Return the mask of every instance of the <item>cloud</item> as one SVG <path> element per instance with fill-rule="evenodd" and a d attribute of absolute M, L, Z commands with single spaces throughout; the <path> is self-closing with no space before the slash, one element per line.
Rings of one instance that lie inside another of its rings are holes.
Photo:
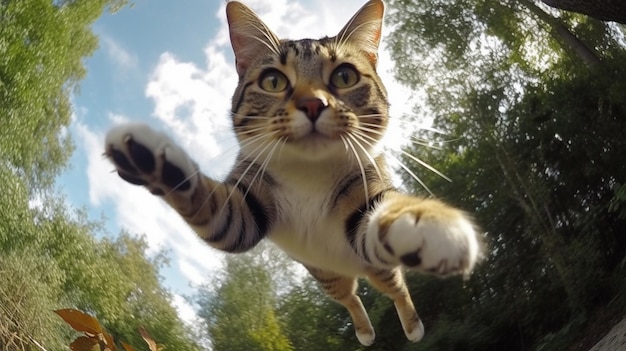
<path fill-rule="evenodd" d="M 101 34 L 100 36 L 100 40 L 107 55 L 117 66 L 123 70 L 127 70 L 129 69 L 136 68 L 138 64 L 138 60 L 137 56 L 131 53 L 122 46 L 122 44 L 117 41 L 113 38 L 107 35 Z"/>
<path fill-rule="evenodd" d="M 102 155 L 104 148 L 104 134 L 92 130 L 84 124 L 76 122 L 74 126 L 80 143 L 87 157 L 87 163 L 86 172 L 89 183 L 89 197 L 91 205 L 95 207 L 102 207 L 112 203 L 115 214 L 114 218 L 119 226 L 126 229 L 132 233 L 145 234 L 148 242 L 150 251 L 154 253 L 162 249 L 168 249 L 172 252 L 174 261 L 185 260 L 196 267 L 195 271 L 189 270 L 181 271 L 193 284 L 201 284 L 209 277 L 200 278 L 196 271 L 209 272 L 221 265 L 219 255 L 216 251 L 201 243 L 195 233 L 189 228 L 181 217 L 166 204 L 141 187 L 132 185 L 123 181 L 113 172 L 113 165 L 106 159 Z"/>

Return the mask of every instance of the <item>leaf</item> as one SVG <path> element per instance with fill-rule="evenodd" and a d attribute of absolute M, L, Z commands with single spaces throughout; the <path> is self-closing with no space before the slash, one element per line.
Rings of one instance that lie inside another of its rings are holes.
<path fill-rule="evenodd" d="M 149 333 L 142 327 L 140 327 L 139 330 L 140 333 L 145 342 L 148 344 L 150 351 L 161 351 L 164 349 L 163 345 L 157 344 Z"/>
<path fill-rule="evenodd" d="M 108 348 L 106 349 L 112 351 L 116 351 L 116 347 L 112 336 L 109 334 L 105 332 L 103 334 L 104 340 Z"/>
<path fill-rule="evenodd" d="M 95 337 L 81 336 L 76 339 L 75 341 L 70 344 L 70 349 L 73 351 L 100 351 L 101 349 L 99 344 L 99 340 Z"/>
<path fill-rule="evenodd" d="M 128 344 L 123 341 L 121 341 L 122 346 L 124 347 L 125 351 L 135 351 L 135 350 L 132 346 Z"/>
<path fill-rule="evenodd" d="M 103 333 L 103 328 L 95 318 L 81 311 L 73 309 L 62 309 L 53 311 L 60 316 L 64 321 L 77 331 L 88 333 L 92 335 L 97 335 Z"/>

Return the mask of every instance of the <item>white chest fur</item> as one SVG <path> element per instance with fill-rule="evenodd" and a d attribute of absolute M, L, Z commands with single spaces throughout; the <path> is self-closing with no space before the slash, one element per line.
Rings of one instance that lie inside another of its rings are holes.
<path fill-rule="evenodd" d="M 330 205 L 334 183 L 332 174 L 320 174 L 321 171 L 298 175 L 290 174 L 298 178 L 285 180 L 275 194 L 278 208 L 278 218 L 273 231 L 269 234 L 269 238 L 290 256 L 303 264 L 314 267 L 324 269 L 351 276 L 363 274 L 365 266 L 361 259 L 353 252 L 345 237 L 345 219 L 333 212 Z"/>

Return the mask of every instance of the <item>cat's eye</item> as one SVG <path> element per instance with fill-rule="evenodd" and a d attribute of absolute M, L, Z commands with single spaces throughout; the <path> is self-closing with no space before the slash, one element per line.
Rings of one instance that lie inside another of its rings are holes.
<path fill-rule="evenodd" d="M 287 89 L 289 83 L 287 77 L 282 73 L 274 69 L 270 69 L 263 73 L 259 81 L 259 86 L 264 90 L 268 92 L 281 92 Z"/>
<path fill-rule="evenodd" d="M 331 84 L 335 87 L 340 89 L 349 88 L 355 85 L 359 82 L 359 74 L 355 68 L 351 65 L 347 64 L 343 64 L 336 68 L 333 72 L 330 79 Z"/>

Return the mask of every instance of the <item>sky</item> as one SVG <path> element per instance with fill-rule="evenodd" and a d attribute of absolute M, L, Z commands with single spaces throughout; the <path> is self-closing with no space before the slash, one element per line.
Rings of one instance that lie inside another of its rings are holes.
<path fill-rule="evenodd" d="M 180 315 L 188 322 L 196 315 L 183 296 L 193 295 L 195 287 L 211 281 L 211 277 L 221 269 L 222 254 L 201 242 L 178 215 L 162 201 L 142 188 L 125 183 L 113 171 L 113 166 L 103 157 L 105 132 L 118 123 L 143 121 L 168 134 L 192 156 L 207 175 L 218 178 L 226 176 L 238 149 L 228 119 L 231 96 L 237 81 L 232 51 L 229 41 L 223 0 L 131 0 L 135 6 L 125 8 L 114 14 L 105 13 L 92 27 L 99 37 L 100 46 L 93 56 L 85 60 L 88 74 L 73 97 L 74 115 L 70 129 L 76 149 L 71 160 L 70 169 L 60 177 L 58 185 L 72 207 L 86 209 L 92 220 L 104 219 L 107 230 L 112 236 L 123 230 L 146 237 L 152 254 L 166 249 L 171 264 L 161 271 L 165 285 L 172 293 Z M 295 39 L 334 36 L 366 0 L 244 0 L 269 26 L 279 37 Z M 378 71 L 389 90 L 392 116 L 400 117 L 412 113 L 413 94 L 394 80 L 391 71 L 393 64 L 383 44 L 379 53 Z M 395 124 L 387 140 L 401 140 L 399 124 Z"/>

